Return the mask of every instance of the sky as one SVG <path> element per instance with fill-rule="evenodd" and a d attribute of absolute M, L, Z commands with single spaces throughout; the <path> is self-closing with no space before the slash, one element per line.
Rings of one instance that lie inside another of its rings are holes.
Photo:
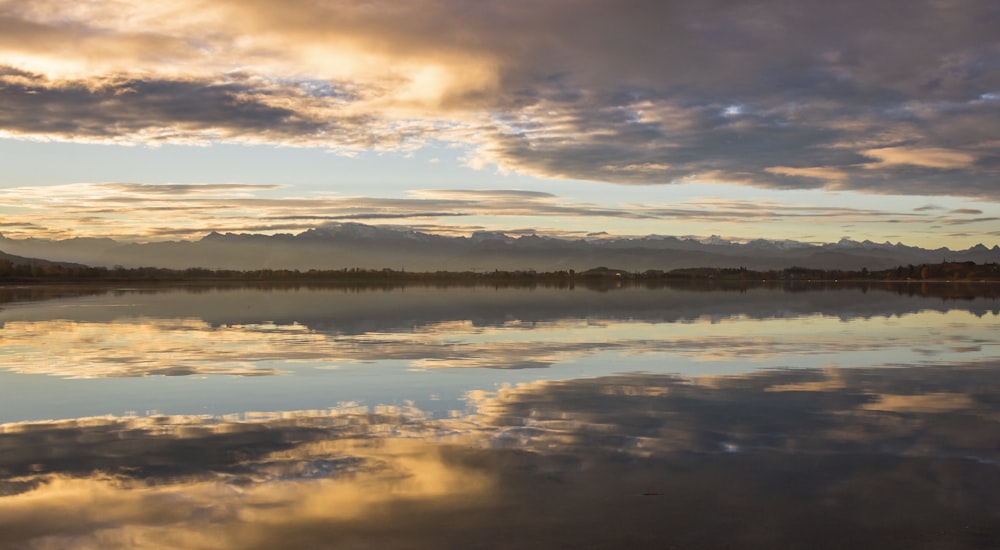
<path fill-rule="evenodd" d="M 333 222 L 387 224 L 452 235 L 488 230 L 567 237 L 663 235 L 834 242 L 842 238 L 955 249 L 1000 243 L 1000 4 L 994 0 L 705 0 L 691 1 L 633 0 L 284 0 L 0 0 L 0 233 L 11 238 L 109 237 L 129 241 L 197 239 L 210 232 L 295 233 Z"/>

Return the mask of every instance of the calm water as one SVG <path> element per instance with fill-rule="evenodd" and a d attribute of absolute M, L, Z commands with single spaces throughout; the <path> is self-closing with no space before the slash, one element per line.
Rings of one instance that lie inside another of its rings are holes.
<path fill-rule="evenodd" d="M 553 288 L 411 287 L 385 290 L 317 289 L 4 289 L 0 297 L 0 548 L 261 548 L 756 547 L 1000 548 L 1000 302 L 994 293 L 963 289 L 961 298 L 872 288 L 700 290 L 677 288 L 559 289 Z"/>

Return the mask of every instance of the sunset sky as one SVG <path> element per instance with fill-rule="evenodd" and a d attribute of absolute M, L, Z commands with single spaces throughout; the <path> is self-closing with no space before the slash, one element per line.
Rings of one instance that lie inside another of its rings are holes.
<path fill-rule="evenodd" d="M 466 234 L 482 229 L 572 237 L 594 234 L 786 239 L 829 243 L 844 238 L 957 248 L 1000 243 L 1000 3 L 995 0 L 675 0 L 170 0 L 0 0 L 0 232 L 11 238 L 94 236 L 143 241 L 199 238 L 209 232 L 294 233 L 335 221 L 399 225 L 431 232 Z"/>

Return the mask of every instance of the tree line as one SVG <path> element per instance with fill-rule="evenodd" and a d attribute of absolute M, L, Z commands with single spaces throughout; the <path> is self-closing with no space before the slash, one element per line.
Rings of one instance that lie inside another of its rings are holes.
<path fill-rule="evenodd" d="M 952 281 L 957 282 L 1000 281 L 1000 263 L 953 262 L 900 266 L 882 270 L 849 270 L 794 267 L 772 270 L 753 270 L 745 268 L 685 268 L 670 270 L 631 271 L 602 267 L 577 272 L 573 269 L 542 272 L 532 270 L 454 271 L 414 272 L 390 269 L 348 268 L 333 270 L 262 269 L 245 271 L 201 268 L 173 269 L 154 267 L 100 267 L 59 263 L 20 263 L 0 258 L 0 281 L 25 283 L 38 282 L 136 281 L 155 282 L 216 281 L 303 281 L 352 283 L 423 282 L 559 282 L 674 281 L 711 281 L 728 282 L 775 281 L 803 282 L 814 281 Z"/>

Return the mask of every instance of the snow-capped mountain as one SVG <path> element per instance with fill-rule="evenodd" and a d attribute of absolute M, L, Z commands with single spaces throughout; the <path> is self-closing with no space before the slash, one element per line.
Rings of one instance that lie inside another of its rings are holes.
<path fill-rule="evenodd" d="M 589 239 L 565 239 L 535 235 L 512 236 L 498 231 L 479 231 L 468 237 L 452 237 L 420 232 L 406 227 L 374 226 L 357 223 L 332 223 L 297 234 L 260 235 L 211 232 L 198 241 L 176 241 L 139 244 L 118 242 L 108 239 L 72 239 L 68 240 L 10 239 L 0 236 L 0 251 L 10 254 L 93 265 L 137 267 L 151 266 L 175 268 L 202 267 L 217 269 L 285 268 L 290 269 L 392 268 L 412 271 L 519 270 L 549 271 L 566 269 L 585 270 L 602 264 L 635 271 L 689 267 L 745 267 L 749 269 L 772 269 L 796 266 L 823 269 L 883 269 L 904 265 L 949 261 L 1000 262 L 1000 246 L 977 245 L 966 250 L 926 249 L 897 243 L 849 240 L 819 245 L 794 241 L 757 239 L 740 243 L 716 236 L 705 240 L 656 235 L 638 238 L 616 238 L 600 233 Z"/>

